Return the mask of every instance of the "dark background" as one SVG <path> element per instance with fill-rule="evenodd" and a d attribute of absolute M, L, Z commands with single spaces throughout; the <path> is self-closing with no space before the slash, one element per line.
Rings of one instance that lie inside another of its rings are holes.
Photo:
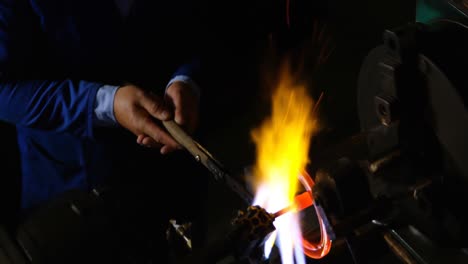
<path fill-rule="evenodd" d="M 269 89 L 277 67 L 283 55 L 288 54 L 297 62 L 303 62 L 302 77 L 308 84 L 312 96 L 317 99 L 322 91 L 324 96 L 319 108 L 321 121 L 323 128 L 322 133 L 315 140 L 315 144 L 331 144 L 336 143 L 358 132 L 359 126 L 356 105 L 357 78 L 363 59 L 372 48 L 381 44 L 383 30 L 395 27 L 414 21 L 416 3 L 412 1 L 321 1 L 290 0 L 290 28 L 286 26 L 285 9 L 285 1 L 234 1 L 223 2 L 224 8 L 213 9 L 221 25 L 226 24 L 225 28 L 212 33 L 224 50 L 219 49 L 217 57 L 223 65 L 231 68 L 214 77 L 213 83 L 203 88 L 203 111 L 201 129 L 196 137 L 229 167 L 234 168 L 245 166 L 253 160 L 249 131 L 260 123 L 267 114 L 270 97 Z M 328 59 L 318 63 L 320 53 L 323 49 L 329 54 Z M 317 35 L 322 35 L 319 41 Z"/>

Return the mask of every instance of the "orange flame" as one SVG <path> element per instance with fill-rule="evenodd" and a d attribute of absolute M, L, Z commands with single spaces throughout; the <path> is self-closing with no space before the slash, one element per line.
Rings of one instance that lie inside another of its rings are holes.
<path fill-rule="evenodd" d="M 271 213 L 293 205 L 292 211 L 276 219 L 275 224 L 277 232 L 271 236 L 274 242 L 277 237 L 283 263 L 305 263 L 302 241 L 302 237 L 296 208 L 294 208 L 294 201 L 298 187 L 300 174 L 305 168 L 308 162 L 308 155 L 311 138 L 318 130 L 318 120 L 315 115 L 313 99 L 307 93 L 306 86 L 295 82 L 292 76 L 289 64 L 285 64 L 281 71 L 279 81 L 273 94 L 271 117 L 265 120 L 263 124 L 252 132 L 252 136 L 257 148 L 257 159 L 254 169 L 256 193 L 254 204 L 261 206 Z M 270 254 L 266 248 L 266 255 Z"/>

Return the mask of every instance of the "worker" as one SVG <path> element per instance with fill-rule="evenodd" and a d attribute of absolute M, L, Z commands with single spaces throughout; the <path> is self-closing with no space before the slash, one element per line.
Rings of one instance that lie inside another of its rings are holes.
<path fill-rule="evenodd" d="M 196 170 L 174 157 L 181 147 L 161 125 L 161 121 L 172 119 L 191 134 L 197 129 L 199 114 L 199 101 L 203 81 L 197 41 L 201 39 L 195 2 L 191 1 L 111 0 L 107 1 L 37 0 L 0 0 L 0 120 L 15 125 L 21 164 L 21 211 L 26 215 L 70 190 L 98 190 L 117 186 L 125 199 L 131 197 L 134 206 L 147 211 L 157 210 L 159 214 L 166 216 L 173 203 L 165 195 L 169 189 L 173 194 L 183 195 L 189 185 L 194 189 L 186 203 L 195 201 L 206 192 L 196 189 L 203 180 L 195 178 Z"/>

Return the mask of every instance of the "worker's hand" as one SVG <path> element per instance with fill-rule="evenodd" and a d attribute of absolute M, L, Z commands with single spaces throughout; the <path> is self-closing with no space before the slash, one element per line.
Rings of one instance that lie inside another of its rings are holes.
<path fill-rule="evenodd" d="M 199 97 L 190 85 L 184 82 L 180 81 L 175 81 L 167 88 L 165 96 L 165 100 L 167 104 L 173 108 L 174 112 L 174 121 L 182 127 L 186 131 L 190 134 L 194 132 L 197 127 L 199 118 Z"/>
<path fill-rule="evenodd" d="M 143 135 L 152 141 L 152 144 L 147 146 L 160 148 L 160 153 L 165 154 L 180 148 L 180 145 L 161 127 L 155 122 L 155 119 L 163 121 L 173 118 L 172 112 L 165 104 L 163 99 L 153 94 L 151 94 L 134 85 L 125 85 L 118 89 L 115 95 L 114 102 L 114 114 L 116 119 L 119 124 L 138 136 Z"/>
<path fill-rule="evenodd" d="M 189 133 L 193 133 L 198 125 L 199 115 L 199 97 L 196 92 L 186 83 L 179 81 L 174 82 L 167 88 L 165 98 L 166 105 L 167 105 L 173 109 L 174 115 L 174 121 L 180 125 L 183 129 Z M 154 146 L 156 143 L 152 138 L 144 135 L 139 135 L 137 139 L 137 143 L 146 146 Z"/>

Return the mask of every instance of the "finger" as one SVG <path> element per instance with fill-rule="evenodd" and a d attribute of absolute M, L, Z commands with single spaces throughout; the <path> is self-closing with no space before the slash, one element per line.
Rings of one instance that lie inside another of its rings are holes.
<path fill-rule="evenodd" d="M 137 144 L 142 145 L 143 143 L 143 139 L 147 136 L 145 135 L 141 134 L 137 136 L 137 141 L 136 139 Z"/>
<path fill-rule="evenodd" d="M 165 100 L 167 105 L 171 105 L 173 110 L 174 116 L 174 121 L 186 130 L 187 132 L 192 133 L 195 129 L 197 125 L 198 121 L 198 98 L 194 97 L 191 91 L 190 87 L 184 86 L 184 84 L 178 83 L 176 82 L 167 89 L 165 96 Z"/>
<path fill-rule="evenodd" d="M 152 119 L 148 116 L 148 117 L 143 119 L 143 123 L 141 127 L 142 133 L 146 135 L 151 138 L 155 142 L 163 145 L 167 145 L 176 148 L 178 145 L 178 143 L 164 130 L 155 123 L 154 123 Z"/>
<path fill-rule="evenodd" d="M 166 107 L 167 107 L 172 110 L 176 108 L 175 107 L 172 96 L 171 96 L 166 93 L 164 96 L 164 101 L 166 105 Z"/>
<path fill-rule="evenodd" d="M 184 109 L 185 107 L 183 102 L 181 93 L 178 93 L 174 92 L 169 97 L 166 93 L 165 99 L 168 105 L 173 106 L 171 107 L 175 110 L 174 115 L 174 121 L 180 125 L 184 125 L 186 123 L 186 119 L 184 116 Z"/>
<path fill-rule="evenodd" d="M 195 104 L 195 103 L 189 100 L 187 100 L 180 104 L 180 105 L 177 109 L 176 107 L 175 115 L 175 119 L 176 123 L 180 124 L 187 132 L 192 133 L 194 132 L 196 127 L 198 123 L 198 108 Z"/>
<path fill-rule="evenodd" d="M 162 146 L 162 144 L 160 144 L 155 141 L 150 137 L 142 134 L 139 134 L 137 138 L 137 144 L 138 144 L 145 147 L 156 148 L 161 148 Z"/>
<path fill-rule="evenodd" d="M 187 124 L 189 120 L 187 116 L 187 110 L 190 109 L 189 102 L 190 104 L 190 100 L 184 100 L 184 94 L 182 93 L 174 93 L 169 97 L 169 101 L 173 107 L 175 111 L 174 112 L 174 121 L 178 124 L 182 126 L 188 125 Z"/>
<path fill-rule="evenodd" d="M 167 120 L 171 118 L 172 116 L 170 111 L 165 105 L 163 100 L 159 97 L 155 95 L 147 93 L 146 93 L 141 97 L 140 104 L 151 116 L 152 116 L 157 119 L 162 120 Z"/>
<path fill-rule="evenodd" d="M 142 140 L 142 145 L 147 147 L 156 148 L 161 148 L 162 146 L 162 144 L 160 144 L 155 141 L 150 137 L 144 137 Z"/>
<path fill-rule="evenodd" d="M 187 125 L 187 118 L 185 114 L 185 105 L 183 104 L 178 104 L 180 105 L 175 108 L 175 114 L 174 121 L 180 125 L 185 126 Z"/>
<path fill-rule="evenodd" d="M 162 146 L 162 147 L 160 151 L 161 154 L 167 154 L 174 151 L 182 149 L 182 148 L 179 144 L 177 147 L 167 146 L 169 145 L 166 145 Z"/>
<path fill-rule="evenodd" d="M 184 148 L 179 144 L 178 143 L 175 147 L 170 145 L 165 145 L 159 144 L 150 137 L 146 136 L 142 136 L 140 142 L 141 140 L 141 145 L 148 147 L 157 148 L 161 148 L 160 151 L 161 154 L 167 154 L 176 150 L 180 150 Z"/>

